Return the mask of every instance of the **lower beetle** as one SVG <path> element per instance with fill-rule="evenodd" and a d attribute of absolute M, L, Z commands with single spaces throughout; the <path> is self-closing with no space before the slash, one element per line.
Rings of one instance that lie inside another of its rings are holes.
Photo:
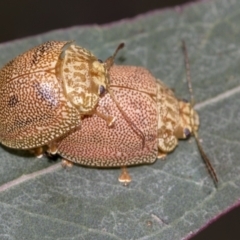
<path fill-rule="evenodd" d="M 105 121 L 97 115 L 87 116 L 83 119 L 81 128 L 73 132 L 60 140 L 57 144 L 57 151 L 64 159 L 63 164 L 71 162 L 94 167 L 121 167 L 123 170 L 118 180 L 126 184 L 132 181 L 125 167 L 133 165 L 152 163 L 158 158 L 164 158 L 167 154 L 175 149 L 178 143 L 178 139 L 187 139 L 191 134 L 195 135 L 201 153 L 213 178 L 217 183 L 217 177 L 214 170 L 202 149 L 196 135 L 199 125 L 199 120 L 198 115 L 190 103 L 176 98 L 173 92 L 160 81 L 154 78 L 148 70 L 142 67 L 128 66 L 120 66 L 114 65 L 110 70 L 110 82 L 109 91 L 113 93 L 114 101 L 110 93 L 106 93 L 104 97 L 100 99 L 96 110 L 110 116 L 114 115 L 116 119 L 114 123 L 111 127 L 107 126 Z M 137 129 L 142 133 L 144 140 L 144 144 L 142 144 L 142 137 L 133 130 Z M 128 124 L 128 119 L 134 124 L 134 128 Z M 124 115 L 118 110 L 122 108 Z M 129 118 L 125 119 L 125 113 Z"/>

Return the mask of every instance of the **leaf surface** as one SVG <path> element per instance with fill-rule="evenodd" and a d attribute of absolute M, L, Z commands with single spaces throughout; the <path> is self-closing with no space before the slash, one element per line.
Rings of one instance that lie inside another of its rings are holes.
<path fill-rule="evenodd" d="M 196 109 L 199 113 L 201 126 L 199 133 L 203 146 L 218 174 L 219 184 L 216 189 L 207 171 L 193 140 L 180 142 L 176 150 L 167 157 L 166 161 L 159 160 L 150 165 L 131 167 L 130 171 L 133 181 L 127 188 L 118 183 L 119 169 L 95 169 L 78 166 L 68 170 L 62 169 L 59 163 L 51 163 L 46 158 L 36 159 L 24 151 L 11 150 L 2 146 L 0 150 L 1 167 L 0 172 L 0 239 L 109 239 L 113 240 L 128 239 L 186 239 L 224 212 L 238 203 L 240 196 L 240 158 L 240 70 L 240 2 L 232 0 L 216 0 L 195 3 L 180 9 L 170 9 L 148 13 L 131 20 L 124 20 L 110 25 L 77 27 L 55 31 L 0 45 L 0 62 L 1 66 L 17 55 L 47 40 L 74 40 L 80 45 L 89 49 L 99 58 L 104 59 L 111 55 L 120 42 L 125 42 L 126 46 L 117 57 L 116 64 L 145 66 L 158 78 L 175 91 L 180 98 L 189 98 L 185 77 L 184 58 L 181 49 L 181 40 L 185 39 L 188 48 L 192 73 L 192 79 L 195 96 L 197 102 Z"/>

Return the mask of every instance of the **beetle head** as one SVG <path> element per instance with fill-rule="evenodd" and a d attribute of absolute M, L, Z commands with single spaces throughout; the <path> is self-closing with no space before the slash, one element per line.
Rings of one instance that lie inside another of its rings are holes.
<path fill-rule="evenodd" d="M 100 95 L 102 95 L 107 87 L 109 81 L 108 78 L 108 71 L 106 67 L 106 64 L 99 60 L 89 51 L 84 48 L 77 46 L 72 42 L 68 42 L 62 49 L 62 53 L 60 54 L 58 62 L 56 66 L 56 74 L 61 83 L 63 87 L 66 98 L 76 107 L 81 114 L 90 114 L 95 108 L 99 100 Z"/>
<path fill-rule="evenodd" d="M 178 125 L 175 129 L 174 134 L 177 138 L 181 139 L 185 139 L 189 137 L 190 137 L 193 132 L 197 132 L 199 127 L 199 117 L 197 113 L 192 107 L 190 103 L 185 101 L 179 101 L 179 112 L 180 116 Z"/>

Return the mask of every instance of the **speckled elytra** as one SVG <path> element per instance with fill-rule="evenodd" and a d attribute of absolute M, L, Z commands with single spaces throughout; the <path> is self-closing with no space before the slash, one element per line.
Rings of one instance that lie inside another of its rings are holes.
<path fill-rule="evenodd" d="M 148 70 L 142 67 L 128 66 L 120 66 L 114 65 L 110 71 L 111 82 L 110 87 L 118 103 L 135 125 L 138 128 L 143 132 L 145 139 L 145 144 L 143 149 L 141 140 L 128 125 L 108 93 L 99 101 L 97 109 L 104 113 L 116 116 L 116 121 L 112 127 L 108 127 L 102 119 L 95 115 L 83 119 L 81 129 L 72 133 L 59 142 L 58 151 L 60 154 L 68 159 L 81 164 L 101 167 L 114 166 L 127 166 L 136 164 L 149 163 L 153 162 L 159 156 L 163 157 L 177 146 L 178 138 L 186 138 L 191 135 L 192 130 L 190 117 L 194 123 L 194 127 L 197 131 L 199 123 L 197 113 L 191 107 L 189 103 L 177 99 L 171 90 L 166 87 L 162 82 L 158 81 L 152 76 Z"/>
<path fill-rule="evenodd" d="M 113 62 L 114 57 L 121 46 L 117 49 L 114 56 L 109 58 L 104 62 L 96 58 L 91 52 L 84 48 L 77 46 L 71 41 L 60 42 L 56 41 L 49 41 L 30 50 L 17 57 L 5 65 L 0 71 L 0 138 L 0 142 L 5 145 L 12 148 L 27 149 L 35 148 L 35 153 L 41 155 L 42 149 L 38 147 L 48 144 L 54 149 L 54 140 L 81 125 L 81 117 L 84 115 L 90 115 L 96 112 L 96 107 L 100 97 L 105 91 L 108 86 L 109 82 L 108 72 Z M 109 122 L 114 118 L 105 118 Z M 104 119 L 103 114 L 99 113 Z"/>

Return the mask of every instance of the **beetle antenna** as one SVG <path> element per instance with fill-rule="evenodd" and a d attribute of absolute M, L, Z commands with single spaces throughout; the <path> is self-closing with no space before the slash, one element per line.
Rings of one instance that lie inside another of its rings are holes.
<path fill-rule="evenodd" d="M 134 123 L 127 115 L 121 107 L 117 100 L 115 98 L 113 93 L 109 86 L 108 90 L 108 94 L 109 93 L 112 99 L 115 103 L 118 109 L 121 113 L 124 118 L 132 129 L 142 140 L 142 149 L 144 148 L 145 144 L 145 136 L 144 134 Z M 120 43 L 112 56 L 111 55 L 108 59 L 107 58 L 105 62 L 106 66 L 106 68 L 109 72 L 109 69 L 113 66 L 114 62 L 114 60 L 117 54 L 125 45 L 124 43 Z M 110 84 L 109 85 L 110 87 Z"/>
<path fill-rule="evenodd" d="M 193 126 L 192 119 L 193 118 L 190 118 L 193 131 L 193 134 L 195 139 L 200 153 L 202 158 L 203 159 L 210 174 L 216 184 L 218 183 L 218 180 L 217 175 L 208 157 L 204 151 L 201 144 L 196 131 Z M 184 57 L 185 62 L 186 76 L 188 84 L 189 91 L 191 99 L 191 105 L 193 109 L 193 107 L 195 103 L 194 98 L 192 85 L 191 78 L 190 66 L 189 61 L 188 54 L 185 42 L 186 41 L 182 40 L 182 46 Z"/>
<path fill-rule="evenodd" d="M 189 91 L 191 100 L 191 106 L 193 107 L 195 104 L 195 100 L 194 100 L 192 84 L 191 80 L 191 76 L 189 60 L 188 54 L 185 42 L 186 41 L 182 40 L 182 47 L 184 55 L 185 67 L 186 71 L 186 75 L 188 86 Z"/>
<path fill-rule="evenodd" d="M 212 178 L 214 179 L 215 183 L 218 183 L 218 178 L 216 173 L 208 157 L 204 151 L 197 135 L 196 131 L 194 131 L 194 134 L 197 145 L 200 153 L 202 157 L 203 158 L 209 172 Z"/>
<path fill-rule="evenodd" d="M 119 110 L 126 121 L 132 129 L 142 140 L 142 149 L 144 148 L 145 144 L 145 137 L 144 133 L 140 130 L 128 116 L 125 112 L 121 107 L 117 100 L 115 99 L 114 95 L 110 89 L 108 91 L 112 99 L 115 103 L 118 109 Z"/>
<path fill-rule="evenodd" d="M 113 55 L 106 59 L 105 63 L 106 65 L 107 70 L 109 70 L 114 63 L 114 60 L 116 56 L 120 49 L 121 50 L 125 45 L 124 43 L 120 43 L 115 51 Z"/>

